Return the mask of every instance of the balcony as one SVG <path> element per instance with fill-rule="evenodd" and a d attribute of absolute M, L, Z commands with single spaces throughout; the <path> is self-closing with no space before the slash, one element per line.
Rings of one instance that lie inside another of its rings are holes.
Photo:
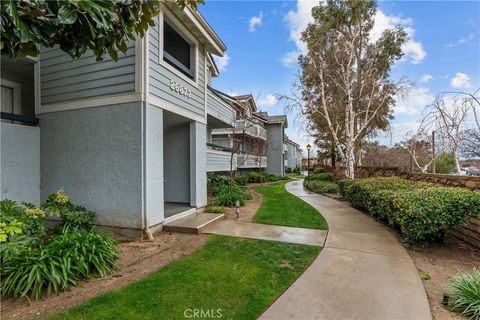
<path fill-rule="evenodd" d="M 227 103 L 222 100 L 211 92 L 208 92 L 207 99 L 207 111 L 208 121 L 209 125 L 214 128 L 218 128 L 233 127 L 235 119 L 235 112 L 233 108 Z"/>
<path fill-rule="evenodd" d="M 231 149 L 221 146 L 209 143 L 207 143 L 207 172 L 225 172 L 231 170 L 230 164 L 231 158 Z M 235 170 L 237 167 L 237 156 L 235 153 L 232 160 L 233 164 L 232 170 Z"/>
<path fill-rule="evenodd" d="M 235 134 L 240 135 L 244 133 L 249 136 L 254 138 L 258 138 L 266 141 L 267 137 L 267 131 L 260 125 L 248 120 L 237 120 L 235 124 Z M 212 132 L 213 135 L 229 134 L 233 134 L 233 129 L 229 128 L 223 128 L 219 129 L 214 129 Z"/>
<path fill-rule="evenodd" d="M 237 157 L 237 164 L 238 168 L 266 168 L 267 164 L 267 158 L 266 156 L 258 157 L 260 156 L 239 154 Z"/>

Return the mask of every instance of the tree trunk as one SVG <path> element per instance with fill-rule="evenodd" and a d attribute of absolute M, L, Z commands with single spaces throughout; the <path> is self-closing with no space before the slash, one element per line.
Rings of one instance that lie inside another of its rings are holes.
<path fill-rule="evenodd" d="M 461 170 L 461 169 L 458 157 L 456 152 L 454 150 L 453 154 L 455 161 L 456 170 L 457 174 L 460 174 Z"/>
<path fill-rule="evenodd" d="M 355 177 L 354 173 L 355 159 L 355 155 L 353 146 L 347 146 L 346 155 L 346 162 L 345 173 L 346 177 L 350 179 L 354 179 Z"/>

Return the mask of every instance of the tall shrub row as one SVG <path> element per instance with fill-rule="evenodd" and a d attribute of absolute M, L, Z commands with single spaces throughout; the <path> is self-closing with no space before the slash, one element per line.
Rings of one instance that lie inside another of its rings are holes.
<path fill-rule="evenodd" d="M 445 232 L 453 226 L 462 224 L 468 216 L 480 216 L 480 193 L 461 188 L 443 187 L 438 187 L 431 184 L 421 183 L 413 183 L 397 177 L 384 177 L 359 180 L 342 180 L 339 185 L 342 196 L 355 207 L 365 211 L 374 217 L 387 223 L 400 230 L 405 241 L 410 244 L 427 242 L 442 238 Z"/>

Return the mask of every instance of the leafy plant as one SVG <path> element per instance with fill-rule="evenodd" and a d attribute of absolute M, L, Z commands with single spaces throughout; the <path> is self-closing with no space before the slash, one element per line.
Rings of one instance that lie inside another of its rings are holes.
<path fill-rule="evenodd" d="M 30 296 L 35 299 L 39 298 L 43 289 L 47 289 L 48 294 L 66 289 L 70 285 L 74 285 L 82 278 L 88 278 L 94 275 L 106 276 L 115 270 L 115 263 L 118 258 L 119 251 L 114 241 L 105 235 L 96 233 L 93 229 L 95 214 L 84 207 L 72 204 L 69 197 L 64 194 L 63 189 L 49 196 L 43 207 L 39 208 L 27 203 L 19 207 L 14 201 L 6 200 L 0 202 L 0 216 L 2 220 L 0 224 L 0 255 L 2 260 L 0 293 L 14 298 Z M 59 231 L 49 231 L 47 237 L 46 214 L 62 218 L 62 226 Z"/>
<path fill-rule="evenodd" d="M 97 1 L 93 0 L 33 1 L 3 0 L 1 4 L 1 21 L 0 28 L 1 40 L 0 44 L 1 54 L 8 55 L 12 58 L 31 56 L 38 56 L 41 46 L 48 48 L 59 45 L 62 50 L 74 58 L 78 58 L 85 53 L 87 49 L 91 49 L 98 60 L 102 60 L 104 54 L 108 53 L 114 61 L 118 59 L 118 51 L 125 53 L 127 49 L 126 41 L 135 39 L 137 35 L 143 38 L 149 26 L 154 26 L 153 18 L 158 14 L 158 3 L 154 1 L 143 0 L 131 1 Z M 197 4 L 204 1 L 186 0 L 176 0 L 182 8 L 186 5 L 196 8 Z"/>
<path fill-rule="evenodd" d="M 466 273 L 462 273 L 451 279 L 451 288 L 450 301 L 452 310 L 459 312 L 463 315 L 476 320 L 480 319 L 480 272 L 474 268 L 471 274 Z"/>
<path fill-rule="evenodd" d="M 215 203 L 220 206 L 226 206 L 231 207 L 235 206 L 237 201 L 238 201 L 241 206 L 245 205 L 245 201 L 250 199 L 251 197 L 242 187 L 234 184 L 228 186 L 222 186 L 217 189 Z"/>

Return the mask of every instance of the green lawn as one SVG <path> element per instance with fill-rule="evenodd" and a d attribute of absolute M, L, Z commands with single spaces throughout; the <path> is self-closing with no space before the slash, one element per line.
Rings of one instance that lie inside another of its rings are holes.
<path fill-rule="evenodd" d="M 291 178 L 305 179 L 304 178 L 306 177 L 302 174 L 292 173 L 288 173 L 287 176 Z"/>
<path fill-rule="evenodd" d="M 256 319 L 311 263 L 319 253 L 320 247 L 255 240 L 250 240 L 220 236 L 210 236 L 204 247 L 186 258 L 177 261 L 122 289 L 105 294 L 57 315 L 52 319 L 112 319 L 116 320 L 127 319 L 181 319 L 192 315 L 193 309 L 220 311 L 223 319 Z"/>
<path fill-rule="evenodd" d="M 263 195 L 263 201 L 260 208 L 254 217 L 253 221 L 258 223 L 308 228 L 317 229 L 327 229 L 327 224 L 324 218 L 318 211 L 302 200 L 291 194 L 285 190 L 285 181 L 274 184 L 257 188 L 256 191 Z"/>

